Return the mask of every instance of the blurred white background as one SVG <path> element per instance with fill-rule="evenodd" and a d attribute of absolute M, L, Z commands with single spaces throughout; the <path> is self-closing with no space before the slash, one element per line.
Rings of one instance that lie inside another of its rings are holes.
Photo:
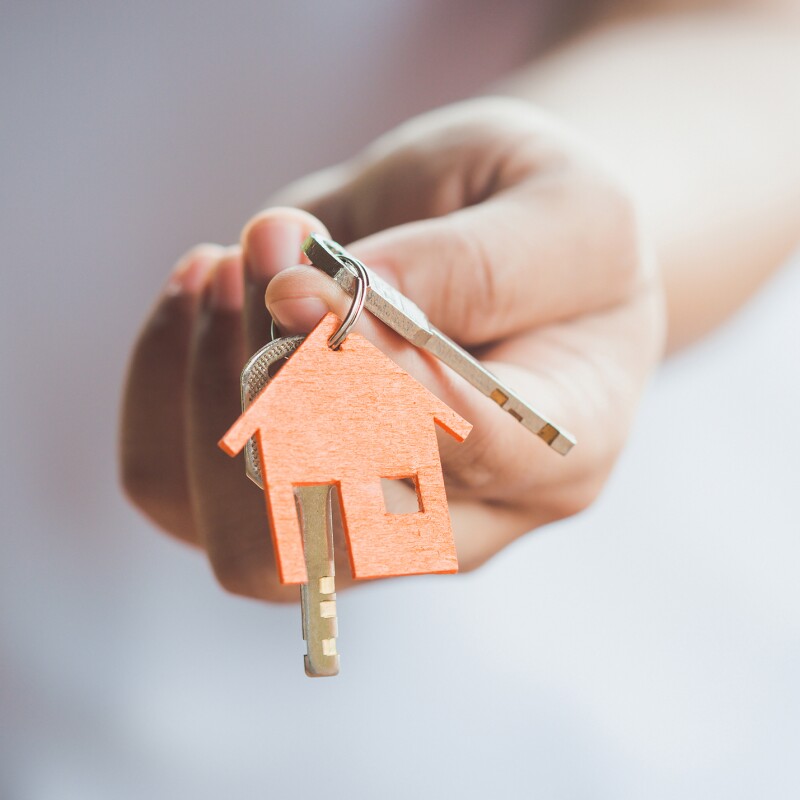
<path fill-rule="evenodd" d="M 303 674 L 299 611 L 236 599 L 219 590 L 200 555 L 158 534 L 124 502 L 116 483 L 115 426 L 125 360 L 136 329 L 174 260 L 196 240 L 233 241 L 243 221 L 283 182 L 351 154 L 375 135 L 419 111 L 467 95 L 525 61 L 542 23 L 534 3 L 359 0 L 348 2 L 123 2 L 4 2 L 0 9 L 0 233 L 2 237 L 2 549 L 0 557 L 0 796 L 5 800 L 79 800 L 247 797 L 329 797 L 786 798 L 800 795 L 800 368 L 800 264 L 789 265 L 732 324 L 664 368 L 646 399 L 632 440 L 601 501 L 586 514 L 523 539 L 474 575 L 395 580 L 340 596 L 342 676 L 310 682 Z M 329 123 L 309 125 L 309 105 Z"/>

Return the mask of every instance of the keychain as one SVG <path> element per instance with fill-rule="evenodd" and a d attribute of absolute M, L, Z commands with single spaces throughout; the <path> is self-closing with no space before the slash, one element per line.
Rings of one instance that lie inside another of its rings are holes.
<path fill-rule="evenodd" d="M 359 579 L 427 573 L 453 573 L 458 567 L 435 431 L 436 424 L 462 442 L 472 426 L 363 337 L 351 331 L 364 307 L 414 345 L 434 354 L 560 454 L 566 454 L 574 443 L 573 437 L 539 414 L 466 352 L 431 325 L 420 309 L 334 242 L 313 234 L 302 245 L 313 266 L 329 274 L 354 300 L 343 322 L 329 312 L 309 335 L 274 339 L 252 357 L 241 373 L 242 414 L 220 441 L 220 447 L 232 457 L 245 450 L 246 474 L 264 490 L 281 583 L 300 583 L 304 638 L 307 642 L 306 671 L 309 676 L 336 675 L 339 668 L 331 511 L 331 488 L 337 488 L 353 577 Z M 381 479 L 404 479 L 416 489 L 417 513 L 392 514 L 385 507 Z M 287 359 L 275 377 L 271 377 L 270 368 Z"/>

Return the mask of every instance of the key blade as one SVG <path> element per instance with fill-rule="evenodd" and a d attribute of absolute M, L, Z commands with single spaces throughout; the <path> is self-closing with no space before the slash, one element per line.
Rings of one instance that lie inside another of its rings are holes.
<path fill-rule="evenodd" d="M 424 348 L 450 367 L 486 396 L 492 400 L 530 431 L 540 438 L 552 449 L 561 455 L 566 455 L 576 443 L 571 433 L 559 428 L 523 400 L 509 387 L 503 383 L 470 354 L 434 327 L 432 335 Z"/>
<path fill-rule="evenodd" d="M 304 552 L 309 582 L 301 586 L 301 600 L 304 637 L 307 651 L 304 659 L 306 674 L 311 677 L 336 676 L 339 671 L 339 658 L 336 645 L 338 629 L 334 575 L 334 568 L 331 485 L 309 485 L 296 487 L 295 494 L 301 518 Z"/>
<path fill-rule="evenodd" d="M 451 368 L 559 454 L 566 455 L 576 443 L 572 434 L 560 427 L 538 412 L 509 387 L 504 384 L 471 355 L 431 324 L 421 309 L 366 266 L 371 281 L 366 295 L 365 306 L 371 313 L 412 344 L 431 353 Z M 356 260 L 337 243 L 313 233 L 303 242 L 303 249 L 313 266 L 328 274 L 348 295 L 353 296 L 357 279 L 355 273 L 346 262 Z"/>

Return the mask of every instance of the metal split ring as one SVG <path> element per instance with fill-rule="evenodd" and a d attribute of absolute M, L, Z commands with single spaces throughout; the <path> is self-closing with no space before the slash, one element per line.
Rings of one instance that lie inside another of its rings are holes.
<path fill-rule="evenodd" d="M 339 349 L 357 322 L 364 308 L 367 293 L 370 283 L 369 274 L 365 266 L 359 260 L 346 256 L 339 256 L 339 260 L 355 271 L 356 286 L 353 295 L 353 300 L 347 314 L 339 327 L 329 338 L 328 345 L 333 350 Z M 276 325 L 274 319 L 271 319 L 270 328 L 270 337 L 272 341 L 278 338 Z"/>
<path fill-rule="evenodd" d="M 351 305 L 345 318 L 338 329 L 331 336 L 328 341 L 328 346 L 334 350 L 338 350 L 358 320 L 364 308 L 367 293 L 370 283 L 368 271 L 360 261 L 346 256 L 340 256 L 340 260 L 348 266 L 354 269 L 356 273 L 356 285 Z"/>

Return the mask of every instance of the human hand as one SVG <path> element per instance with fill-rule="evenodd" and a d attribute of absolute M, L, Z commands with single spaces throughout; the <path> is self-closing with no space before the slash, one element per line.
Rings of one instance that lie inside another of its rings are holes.
<path fill-rule="evenodd" d="M 205 549 L 221 585 L 236 593 L 269 600 L 297 599 L 296 588 L 279 585 L 262 496 L 244 476 L 242 466 L 217 449 L 217 440 L 240 414 L 238 376 L 245 359 L 270 338 L 264 299 L 282 333 L 306 332 L 330 309 L 342 316 L 351 302 L 328 277 L 301 262 L 300 244 L 309 232 L 328 233 L 418 304 L 436 326 L 471 351 L 530 403 L 575 434 L 579 445 L 565 458 L 557 455 L 459 377 L 414 348 L 366 313 L 356 329 L 475 426 L 464 444 L 440 437 L 441 456 L 461 570 L 474 569 L 525 532 L 581 511 L 597 497 L 624 443 L 642 390 L 662 351 L 664 328 L 660 284 L 629 198 L 573 135 L 525 103 L 479 99 L 417 118 L 382 138 L 354 161 L 312 176 L 288 188 L 278 200 L 295 208 L 274 208 L 257 215 L 243 230 L 241 247 L 198 246 L 181 261 L 140 336 L 131 362 L 122 417 L 122 480 L 131 499 L 162 528 Z M 337 588 L 351 583 L 346 560 L 338 565 Z"/>

